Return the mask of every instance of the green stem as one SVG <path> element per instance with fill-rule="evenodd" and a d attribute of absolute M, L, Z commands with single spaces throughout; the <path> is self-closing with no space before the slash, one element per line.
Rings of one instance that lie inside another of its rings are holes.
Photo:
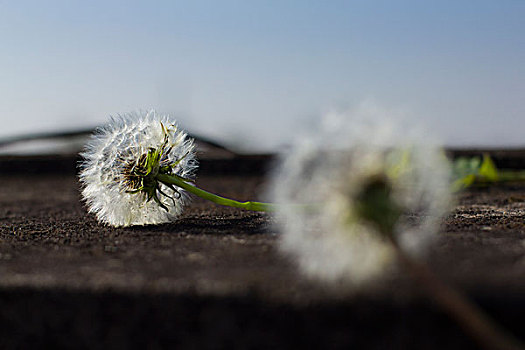
<path fill-rule="evenodd" d="M 401 263 L 406 267 L 413 277 L 428 295 L 431 298 L 447 312 L 478 344 L 482 348 L 489 350 L 524 350 L 525 346 L 521 341 L 495 323 L 485 312 L 472 302 L 462 293 L 441 280 L 425 265 L 415 260 L 400 247 L 393 235 L 388 235 L 396 250 Z"/>
<path fill-rule="evenodd" d="M 245 210 L 258 211 L 264 211 L 266 212 L 275 210 L 275 205 L 268 203 L 256 202 L 252 201 L 242 202 L 222 197 L 204 190 L 192 185 L 182 178 L 176 175 L 158 174 L 156 179 L 165 184 L 174 185 L 183 189 L 199 197 L 210 201 L 217 204 L 227 206 L 245 209 Z"/>
<path fill-rule="evenodd" d="M 525 171 L 521 170 L 499 170 L 498 173 L 498 181 L 501 182 L 521 181 L 525 181 Z"/>

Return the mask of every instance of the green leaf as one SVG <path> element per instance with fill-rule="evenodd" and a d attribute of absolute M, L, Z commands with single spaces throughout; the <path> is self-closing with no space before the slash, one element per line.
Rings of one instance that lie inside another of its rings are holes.
<path fill-rule="evenodd" d="M 484 181 L 491 182 L 497 182 L 499 179 L 499 174 L 497 169 L 493 161 L 489 155 L 487 154 L 483 154 L 483 160 L 479 169 L 478 175 L 483 178 Z"/>
<path fill-rule="evenodd" d="M 452 191 L 458 191 L 476 184 L 485 184 L 498 182 L 501 177 L 499 172 L 490 156 L 487 154 L 483 154 L 482 158 L 478 157 L 466 158 L 468 157 L 461 157 L 454 161 L 452 165 L 454 180 L 452 186 Z"/>
<path fill-rule="evenodd" d="M 452 192 L 456 192 L 469 187 L 469 186 L 473 185 L 476 180 L 476 176 L 473 174 L 471 174 L 455 180 L 452 184 Z"/>

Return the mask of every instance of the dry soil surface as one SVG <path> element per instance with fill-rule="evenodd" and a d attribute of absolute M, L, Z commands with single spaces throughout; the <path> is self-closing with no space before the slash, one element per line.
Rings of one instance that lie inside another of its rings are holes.
<path fill-rule="evenodd" d="M 476 348 L 456 324 L 419 293 L 418 286 L 401 272 L 388 276 L 371 290 L 356 292 L 337 287 L 329 288 L 303 278 L 290 260 L 278 251 L 279 235 L 270 215 L 216 206 L 195 199 L 178 221 L 165 225 L 116 229 L 100 225 L 81 203 L 73 158 L 8 158 L 0 162 L 0 349 L 43 348 L 190 348 L 219 349 L 270 348 L 463 349 Z M 457 206 L 444 221 L 439 237 L 428 258 L 430 266 L 447 281 L 465 291 L 493 317 L 519 337 L 525 339 L 525 184 L 507 184 L 469 190 L 458 197 Z M 239 199 L 255 199 L 264 187 L 263 169 L 269 165 L 267 157 L 246 157 L 238 159 L 204 161 L 197 184 L 211 191 Z M 525 159 L 523 151 L 512 159 Z"/>

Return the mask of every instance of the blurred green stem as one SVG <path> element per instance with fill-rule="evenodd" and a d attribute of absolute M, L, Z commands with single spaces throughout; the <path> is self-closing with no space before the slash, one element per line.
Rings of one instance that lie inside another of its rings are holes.
<path fill-rule="evenodd" d="M 499 170 L 498 173 L 498 182 L 506 182 L 521 181 L 525 181 L 525 171 L 523 170 Z"/>
<path fill-rule="evenodd" d="M 525 346 L 515 337 L 501 328 L 482 310 L 462 293 L 458 290 L 453 288 L 438 278 L 426 265 L 419 262 L 404 252 L 392 235 L 388 235 L 396 250 L 401 263 L 410 272 L 412 276 L 431 298 L 445 310 L 478 344 L 482 348 L 489 350 L 524 350 Z"/>

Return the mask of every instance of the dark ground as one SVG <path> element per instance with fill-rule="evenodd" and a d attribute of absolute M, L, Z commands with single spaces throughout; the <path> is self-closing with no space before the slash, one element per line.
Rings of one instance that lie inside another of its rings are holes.
<path fill-rule="evenodd" d="M 293 264 L 280 254 L 277 248 L 278 238 L 269 215 L 219 207 L 196 199 L 178 222 L 159 226 L 115 229 L 99 225 L 80 203 L 73 157 L 21 158 L 0 158 L 0 349 L 45 347 L 54 348 L 206 348 L 270 348 L 441 349 L 469 349 L 475 347 L 456 325 L 418 293 L 417 286 L 401 275 L 389 276 L 383 283 L 367 293 L 346 293 L 340 290 L 329 290 L 299 276 Z M 439 240 L 430 256 L 430 265 L 446 280 L 464 290 L 495 318 L 525 341 L 525 184 L 508 184 L 485 188 L 471 189 L 460 196 L 457 207 L 444 222 Z M 198 184 L 205 189 L 239 199 L 254 199 L 262 187 L 264 178 L 260 175 L 268 165 L 268 157 L 203 159 Z M 500 166 L 525 168 L 525 151 L 496 153 L 496 161 Z"/>

